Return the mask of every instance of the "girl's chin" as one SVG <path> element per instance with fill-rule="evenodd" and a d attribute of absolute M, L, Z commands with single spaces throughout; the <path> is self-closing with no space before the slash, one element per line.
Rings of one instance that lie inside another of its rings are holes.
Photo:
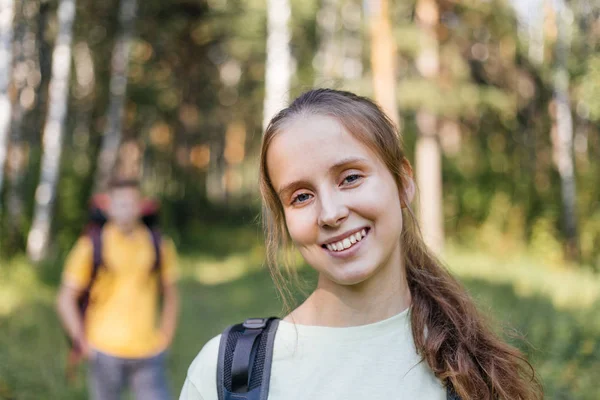
<path fill-rule="evenodd" d="M 343 271 L 330 271 L 325 274 L 327 279 L 332 283 L 341 286 L 354 286 L 363 283 L 369 279 L 373 275 L 372 272 L 374 271 L 366 270 L 360 270 L 358 271 L 344 271 L 341 273 L 339 273 Z"/>

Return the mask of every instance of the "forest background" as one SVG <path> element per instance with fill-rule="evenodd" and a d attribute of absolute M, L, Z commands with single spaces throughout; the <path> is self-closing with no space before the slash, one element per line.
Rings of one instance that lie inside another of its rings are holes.
<path fill-rule="evenodd" d="M 111 173 L 141 178 L 145 193 L 161 201 L 161 228 L 174 239 L 179 249 L 183 306 L 181 324 L 168 362 L 173 394 L 178 393 L 191 360 L 206 341 L 228 325 L 251 315 L 279 314 L 282 306 L 263 266 L 264 246 L 257 218 L 260 208 L 257 181 L 259 141 L 266 121 L 295 96 L 315 86 L 349 90 L 374 98 L 394 119 L 406 145 L 420 191 L 416 206 L 425 238 L 464 283 L 483 310 L 523 336 L 512 341 L 531 358 L 550 399 L 598 399 L 600 391 L 592 373 L 600 368 L 600 215 L 600 2 L 593 0 L 462 0 L 179 0 L 168 2 L 153 0 L 0 0 L 0 399 L 85 398 L 84 382 L 68 385 L 63 376 L 67 346 L 53 308 L 64 257 L 87 223 L 89 196 L 103 190 Z M 300 272 L 311 281 L 311 272 L 299 264 Z"/>

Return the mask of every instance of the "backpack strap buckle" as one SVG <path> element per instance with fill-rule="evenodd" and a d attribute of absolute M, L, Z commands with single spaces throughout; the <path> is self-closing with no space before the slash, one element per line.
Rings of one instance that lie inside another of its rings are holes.
<path fill-rule="evenodd" d="M 247 329 L 264 329 L 266 326 L 269 319 L 267 318 L 249 318 L 243 323 L 243 327 Z"/>

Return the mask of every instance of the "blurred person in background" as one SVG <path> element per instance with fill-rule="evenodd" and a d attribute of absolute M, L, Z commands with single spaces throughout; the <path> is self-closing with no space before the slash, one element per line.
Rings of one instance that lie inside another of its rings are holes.
<path fill-rule="evenodd" d="M 80 238 L 68 255 L 57 300 L 58 313 L 78 357 L 88 360 L 88 381 L 90 398 L 97 400 L 117 400 L 128 385 L 138 400 L 165 400 L 170 398 L 166 374 L 166 353 L 173 339 L 176 327 L 179 304 L 176 286 L 176 250 L 171 240 L 161 237 L 156 229 L 151 229 L 143 218 L 144 204 L 139 184 L 137 180 L 117 179 L 111 182 L 106 199 L 106 222 Z"/>

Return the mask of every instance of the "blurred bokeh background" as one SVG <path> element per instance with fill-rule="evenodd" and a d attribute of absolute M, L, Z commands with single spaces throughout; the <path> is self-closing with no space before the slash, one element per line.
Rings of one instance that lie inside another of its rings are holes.
<path fill-rule="evenodd" d="M 421 191 L 417 207 L 426 239 L 465 284 L 484 312 L 501 321 L 497 327 L 518 331 L 523 338 L 510 340 L 526 352 L 542 379 L 548 399 L 598 399 L 600 362 L 600 139 L 600 0 L 213 0 L 0 0 L 0 399 L 86 399 L 84 378 L 69 386 L 63 377 L 67 345 L 53 308 L 64 257 L 87 221 L 90 194 L 102 190 L 111 172 L 142 178 L 144 191 L 162 203 L 161 225 L 177 244 L 180 255 L 182 306 L 181 323 L 168 361 L 173 393 L 178 393 L 190 362 L 205 342 L 228 325 L 248 317 L 280 313 L 281 304 L 262 264 L 264 248 L 257 218 L 260 208 L 257 181 L 257 154 L 264 122 L 296 95 L 310 88 L 323 86 L 350 90 L 376 99 L 399 125 Z M 310 270 L 299 267 L 310 282 Z"/>

